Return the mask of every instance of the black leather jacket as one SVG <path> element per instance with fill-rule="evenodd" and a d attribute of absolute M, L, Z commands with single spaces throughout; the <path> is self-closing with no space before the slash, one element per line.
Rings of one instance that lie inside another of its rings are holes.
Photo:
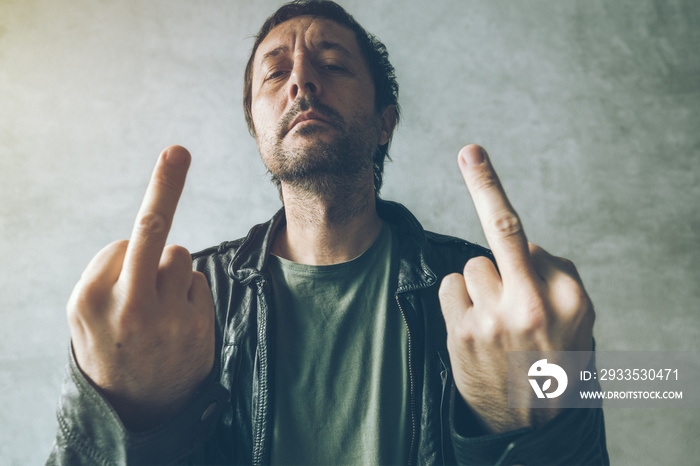
<path fill-rule="evenodd" d="M 194 267 L 208 276 L 216 308 L 217 338 L 217 364 L 186 409 L 161 427 L 145 433 L 134 433 L 126 431 L 111 407 L 82 374 L 71 356 L 57 414 L 59 425 L 56 441 L 47 464 L 94 465 L 172 463 L 199 464 L 264 464 L 269 463 L 273 406 L 272 350 L 274 326 L 274 302 L 266 262 L 275 232 L 284 224 L 284 213 L 281 209 L 269 222 L 253 227 L 246 238 L 208 249 L 194 255 Z M 455 393 L 446 346 L 446 331 L 438 299 L 438 288 L 442 277 L 453 272 L 460 272 L 468 259 L 478 255 L 491 255 L 488 250 L 465 241 L 424 231 L 407 209 L 399 204 L 378 200 L 377 208 L 380 216 L 395 226 L 399 234 L 400 260 L 398 286 L 395 297 L 408 331 L 411 438 L 408 464 L 608 464 L 602 409 L 567 410 L 540 429 L 528 428 L 497 435 L 480 435 L 468 408 Z"/>

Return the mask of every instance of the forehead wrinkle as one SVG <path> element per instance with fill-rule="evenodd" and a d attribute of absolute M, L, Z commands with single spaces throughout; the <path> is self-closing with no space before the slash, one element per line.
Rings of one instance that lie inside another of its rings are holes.
<path fill-rule="evenodd" d="M 300 16 L 284 22 L 276 26 L 269 32 L 268 37 L 263 40 L 263 44 L 279 27 L 283 32 L 276 39 L 285 42 L 290 40 L 294 43 L 301 41 L 308 49 L 317 48 L 321 50 L 337 50 L 347 56 L 353 56 L 350 50 L 337 41 L 327 37 L 328 33 L 335 36 L 337 33 L 329 31 L 318 23 L 329 23 L 342 34 L 349 31 L 351 39 L 357 40 L 352 30 L 332 20 L 321 17 L 307 16 Z M 262 55 L 261 60 L 269 58 L 273 58 L 283 53 L 289 52 L 289 45 L 280 45 Z M 287 23 L 299 22 L 293 25 Z"/>

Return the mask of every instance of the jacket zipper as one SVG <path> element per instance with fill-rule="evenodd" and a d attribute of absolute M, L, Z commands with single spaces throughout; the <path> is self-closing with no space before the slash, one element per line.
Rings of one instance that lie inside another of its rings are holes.
<path fill-rule="evenodd" d="M 408 355 L 409 388 L 410 396 L 410 407 L 412 431 L 407 464 L 410 465 L 415 464 L 415 454 L 417 431 L 416 406 L 415 393 L 415 384 L 412 363 L 412 340 L 410 327 L 408 323 L 407 317 L 400 303 L 398 295 L 395 295 L 396 301 L 404 321 L 407 331 Z"/>
<path fill-rule="evenodd" d="M 255 420 L 254 443 L 252 465 L 261 465 L 263 458 L 263 431 L 263 405 L 268 402 L 264 393 L 267 389 L 267 368 L 266 364 L 267 360 L 267 355 L 259 355 L 258 363 L 259 367 L 258 403 L 256 407 Z M 266 303 L 260 302 L 263 294 L 264 280 L 257 281 L 259 306 L 258 323 L 258 340 L 258 355 L 261 347 L 269 349 L 269 345 L 265 345 L 265 333 L 268 324 Z M 265 359 L 265 367 L 263 367 L 263 359 Z"/>
<path fill-rule="evenodd" d="M 443 359 L 443 356 L 438 352 L 437 354 L 443 369 L 440 374 L 442 385 L 442 389 L 440 405 L 440 420 L 441 438 L 441 442 L 443 465 L 447 464 L 446 463 L 445 448 L 445 430 L 444 407 L 445 398 L 447 387 L 448 378 L 448 374 L 449 374 L 447 365 Z"/>

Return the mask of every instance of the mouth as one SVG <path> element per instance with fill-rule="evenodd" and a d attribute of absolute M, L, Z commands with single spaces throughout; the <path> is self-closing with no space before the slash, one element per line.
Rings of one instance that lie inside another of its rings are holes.
<path fill-rule="evenodd" d="M 294 119 L 291 123 L 287 129 L 287 133 L 288 132 L 298 125 L 305 125 L 319 122 L 331 125 L 330 119 L 324 116 L 320 113 L 312 110 L 299 113 Z"/>

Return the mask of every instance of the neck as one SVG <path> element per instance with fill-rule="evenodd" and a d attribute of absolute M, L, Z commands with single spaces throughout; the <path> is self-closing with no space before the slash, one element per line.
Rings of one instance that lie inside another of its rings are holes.
<path fill-rule="evenodd" d="M 314 193 L 283 183 L 282 188 L 287 224 L 276 237 L 272 252 L 276 255 L 295 262 L 312 265 L 327 265 L 349 261 L 362 254 L 376 239 L 381 229 L 381 222 L 376 211 L 374 188 L 370 181 L 370 185 L 349 187 L 345 189 L 337 186 L 324 194 Z"/>

